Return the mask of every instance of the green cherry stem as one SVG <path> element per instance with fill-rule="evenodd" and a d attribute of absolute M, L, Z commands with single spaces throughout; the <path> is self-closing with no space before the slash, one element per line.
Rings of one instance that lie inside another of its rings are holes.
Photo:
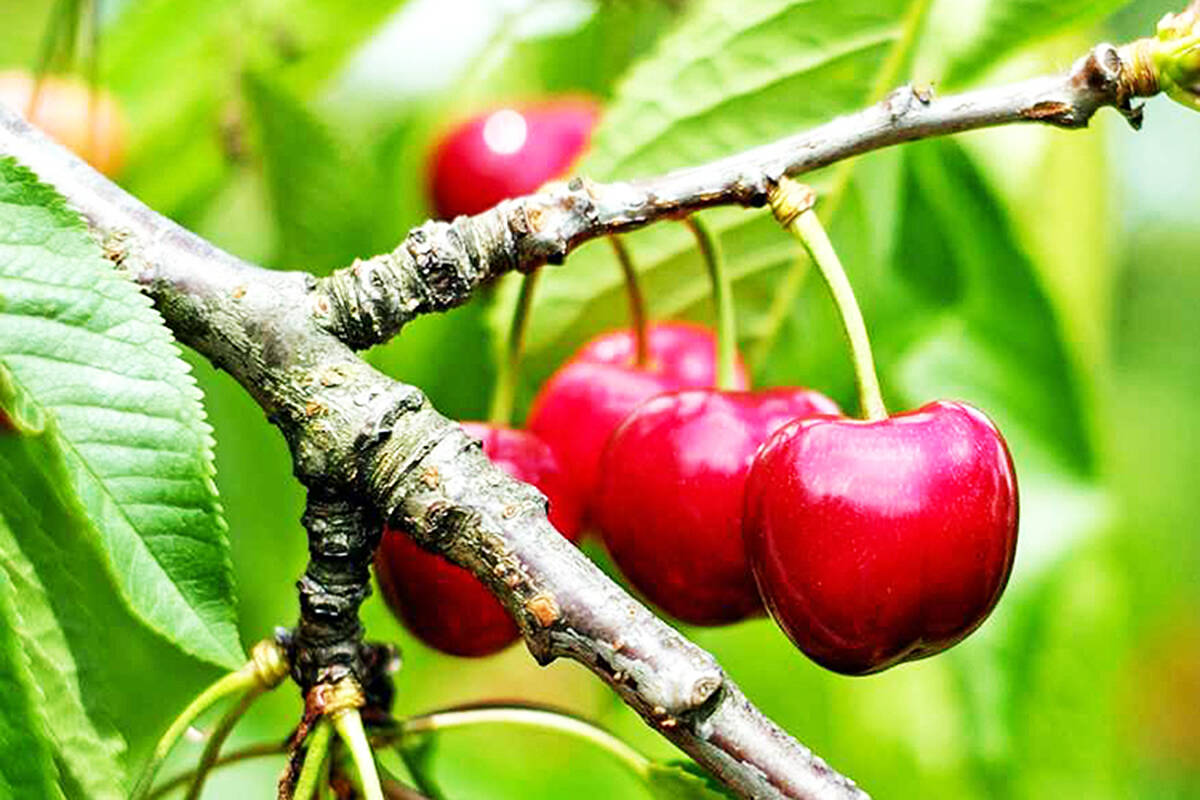
<path fill-rule="evenodd" d="M 540 270 L 523 275 L 519 292 L 499 365 L 488 417 L 489 422 L 498 426 L 511 425 L 525 335 L 528 325 L 534 293 Z"/>
<path fill-rule="evenodd" d="M 260 643 L 253 648 L 250 661 L 239 669 L 220 678 L 197 696 L 172 723 L 156 745 L 130 796 L 130 800 L 143 800 L 149 792 L 160 767 L 183 734 L 199 716 L 226 697 L 260 688 L 265 691 L 278 685 L 288 673 L 286 655 L 277 643 L 267 640 Z"/>
<path fill-rule="evenodd" d="M 641 288 L 637 271 L 628 248 L 619 236 L 609 236 L 608 239 L 613 249 L 622 271 L 626 293 L 628 299 L 630 319 L 634 334 L 635 348 L 635 367 L 645 367 L 649 360 L 648 321 L 644 298 Z"/>
<path fill-rule="evenodd" d="M 223 745 L 234 728 L 254 702 L 266 691 L 261 685 L 255 685 L 244 693 L 238 703 L 226 712 L 212 732 L 204 749 L 194 777 L 186 796 L 186 800 L 199 800 L 207 777 L 217 762 Z"/>
<path fill-rule="evenodd" d="M 340 711 L 332 715 L 333 726 L 349 751 L 359 776 L 361 790 L 366 800 L 385 800 L 370 743 L 366 735 L 361 716 L 356 707 Z"/>
<path fill-rule="evenodd" d="M 605 750 L 642 779 L 647 776 L 652 762 L 613 734 L 583 719 L 561 712 L 539 707 L 505 705 L 501 706 L 479 706 L 435 712 L 407 719 L 399 724 L 399 736 L 429 733 L 463 727 L 491 724 L 510 724 L 556 731 L 584 740 Z"/>
<path fill-rule="evenodd" d="M 823 278 L 838 309 L 846 336 L 849 342 L 863 414 L 867 420 L 883 420 L 888 416 L 882 397 L 866 327 L 853 290 L 835 250 L 813 207 L 816 198 L 811 189 L 785 177 L 771 193 L 770 202 L 777 219 L 799 239 Z"/>
<path fill-rule="evenodd" d="M 291 800 L 310 800 L 316 792 L 317 785 L 323 773 L 323 768 L 329 749 L 333 728 L 328 718 L 322 718 L 310 735 L 307 744 L 307 749 L 298 779 Z"/>
<path fill-rule="evenodd" d="M 254 684 L 255 678 L 241 670 L 225 675 L 207 688 L 191 702 L 172 723 L 156 745 L 131 795 L 131 800 L 141 800 L 146 796 L 161 765 L 184 733 L 199 716 L 226 697 L 250 689 Z"/>
<path fill-rule="evenodd" d="M 717 320 L 716 388 L 726 390 L 735 388 L 737 349 L 737 331 L 731 285 L 719 242 L 709 226 L 694 214 L 684 220 L 684 224 L 691 230 L 697 241 L 710 278 Z"/>

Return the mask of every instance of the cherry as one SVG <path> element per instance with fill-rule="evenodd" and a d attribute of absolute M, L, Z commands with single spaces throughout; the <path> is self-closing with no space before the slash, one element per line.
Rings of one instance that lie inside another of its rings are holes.
<path fill-rule="evenodd" d="M 879 420 L 819 418 L 794 421 L 774 433 L 756 458 L 746 485 L 745 545 L 761 594 L 774 620 L 806 655 L 824 667 L 846 674 L 865 674 L 938 653 L 961 640 L 982 623 L 999 600 L 1013 564 L 1017 534 L 1018 502 L 1014 469 L 1006 444 L 996 427 L 979 411 L 966 404 L 942 401 Z"/>
<path fill-rule="evenodd" d="M 688 322 L 653 323 L 647 327 L 648 363 L 641 368 L 635 364 L 636 343 L 634 330 L 611 331 L 588 342 L 550 378 L 535 398 L 526 425 L 552 447 L 573 478 L 578 495 L 589 504 L 596 491 L 601 457 L 609 436 L 635 407 L 652 396 L 679 389 L 711 387 L 716 379 L 716 340 L 711 330 Z M 748 382 L 744 365 L 737 363 L 734 387 L 744 388 Z"/>
<path fill-rule="evenodd" d="M 835 402 L 815 391 L 788 388 L 755 392 L 692 390 L 662 394 L 641 404 L 614 433 L 604 453 L 594 512 L 606 546 L 627 579 L 651 601 L 678 619 L 700 625 L 728 624 L 759 612 L 762 608 L 741 541 L 744 481 L 755 452 L 774 430 L 798 416 L 839 413 Z"/>
<path fill-rule="evenodd" d="M 385 528 L 375 561 L 376 573 L 384 599 L 416 637 L 438 650 L 457 656 L 483 656 L 499 651 L 519 638 L 518 628 L 498 601 L 472 573 L 421 547 L 402 531 Z M 580 531 L 580 508 L 569 482 L 550 448 L 535 436 L 523 431 L 480 423 L 462 423 L 467 433 L 481 440 L 485 454 L 514 477 L 537 486 L 550 499 L 549 520 L 568 540 L 576 541 Z"/>
<path fill-rule="evenodd" d="M 0 71 L 0 103 L 28 117 L 30 123 L 37 126 L 106 175 L 115 175 L 123 166 L 128 136 L 126 121 L 114 96 L 106 90 L 93 91 L 85 82 L 71 77 L 48 76 L 43 79 L 35 104 L 31 107 L 36 81 L 32 74 L 23 70 Z"/>
<path fill-rule="evenodd" d="M 811 189 L 784 178 L 770 190 L 769 202 L 779 222 L 799 238 L 829 288 L 849 343 L 865 419 L 817 418 L 795 420 L 773 434 L 758 454 L 746 483 L 744 542 L 759 590 L 772 617 L 804 654 L 829 669 L 848 674 L 867 674 L 946 650 L 980 626 L 997 603 L 1013 566 L 1017 535 L 1018 501 L 1013 463 L 1002 435 L 983 413 L 963 403 L 937 401 L 910 412 L 890 416 L 885 407 L 864 322 L 847 275 L 813 207 L 816 199 Z"/>
<path fill-rule="evenodd" d="M 548 181 L 565 173 L 585 149 L 599 116 L 599 107 L 592 100 L 580 97 L 567 97 L 521 107 L 505 108 L 472 117 L 456 126 L 438 142 L 430 164 L 429 182 L 436 214 L 443 218 L 481 213 L 505 199 L 532 193 Z"/>

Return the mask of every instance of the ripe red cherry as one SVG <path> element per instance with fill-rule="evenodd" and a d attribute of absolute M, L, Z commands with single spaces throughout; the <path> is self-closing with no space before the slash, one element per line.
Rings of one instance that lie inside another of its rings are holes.
<path fill-rule="evenodd" d="M 674 617 L 693 624 L 715 625 L 733 622 L 761 611 L 761 604 L 745 554 L 741 536 L 744 482 L 755 452 L 774 430 L 799 416 L 839 413 L 835 402 L 817 392 L 800 389 L 777 389 L 755 392 L 694 390 L 658 395 L 639 406 L 612 435 L 604 454 L 594 513 L 607 548 L 626 577 L 645 596 Z"/>
<path fill-rule="evenodd" d="M 1012 461 L 1000 432 L 980 411 L 961 403 L 933 402 L 917 410 L 876 421 L 822 418 L 794 421 L 776 432 L 757 456 L 747 483 L 745 543 L 759 588 L 770 613 L 795 644 L 814 661 L 838 673 L 865 674 L 940 652 L 961 640 L 982 623 L 1000 598 L 1014 561 L 1019 503 Z"/>
<path fill-rule="evenodd" d="M 534 192 L 546 182 L 565 173 L 584 151 L 599 117 L 599 106 L 588 98 L 563 98 L 528 106 L 499 109 L 473 117 L 455 127 L 438 143 L 431 161 L 429 180 L 436 214 L 442 218 L 475 214 L 487 210 L 502 200 Z"/>
<path fill-rule="evenodd" d="M 611 331 L 588 342 L 548 380 L 535 398 L 526 425 L 551 446 L 574 480 L 577 494 L 590 508 L 595 493 L 601 456 L 610 435 L 636 406 L 657 394 L 682 389 L 711 387 L 716 379 L 715 338 L 711 330 L 692 323 L 674 322 L 652 324 L 647 328 L 649 363 L 644 367 L 635 366 L 636 341 L 632 330 Z M 738 389 L 747 386 L 746 368 L 739 361 L 735 378 Z"/>
<path fill-rule="evenodd" d="M 457 656 L 482 656 L 497 652 L 518 639 L 518 628 L 495 598 L 472 573 L 422 548 L 403 532 L 386 528 L 375 561 L 376 573 L 384 599 L 414 635 L 436 649 Z M 567 478 L 548 445 L 527 432 L 477 423 L 462 423 L 467 433 L 481 440 L 485 454 L 514 477 L 537 486 L 550 500 L 549 521 L 569 540 L 576 541 L 580 530 L 580 509 Z"/>

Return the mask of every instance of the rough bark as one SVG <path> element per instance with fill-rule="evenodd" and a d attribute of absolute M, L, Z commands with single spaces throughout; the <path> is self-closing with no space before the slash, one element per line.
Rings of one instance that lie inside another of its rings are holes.
<path fill-rule="evenodd" d="M 429 223 L 413 231 L 395 251 L 355 264 L 322 281 L 303 273 L 266 271 L 229 255 L 156 214 L 0 106 L 0 154 L 13 156 L 59 190 L 83 215 L 112 260 L 146 291 L 178 338 L 236 377 L 288 439 L 297 478 L 307 487 L 311 563 L 299 583 L 302 619 L 290 639 L 294 676 L 304 689 L 349 675 L 371 685 L 387 653 L 362 643 L 357 610 L 367 591 L 367 571 L 383 518 L 482 578 L 518 621 L 532 655 L 542 664 L 563 656 L 584 663 L 654 727 L 743 797 L 848 798 L 865 795 L 756 709 L 713 659 L 624 592 L 550 527 L 543 495 L 490 464 L 475 441 L 434 409 L 418 389 L 390 380 L 357 357 L 352 350 L 387 340 L 414 317 L 464 303 L 480 283 L 497 274 L 560 262 L 583 241 L 719 205 L 762 206 L 776 181 L 867 151 L 920 138 L 1015 122 L 1038 122 L 1082 128 L 1099 108 L 1113 105 L 1136 126 L 1142 117 L 1129 103 L 1138 88 L 1116 48 L 1101 44 L 1064 74 L 940 99 L 908 86 L 875 106 L 790 138 L 706 165 L 631 182 L 604 184 L 578 179 L 450 223 Z"/>

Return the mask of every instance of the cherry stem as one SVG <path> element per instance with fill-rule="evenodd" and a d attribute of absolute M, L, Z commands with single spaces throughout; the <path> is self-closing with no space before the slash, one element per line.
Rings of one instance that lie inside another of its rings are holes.
<path fill-rule="evenodd" d="M 845 334 L 849 342 L 863 415 L 867 420 L 883 420 L 888 416 L 882 396 L 865 323 L 851 285 L 839 258 L 819 218 L 814 210 L 815 196 L 811 188 L 786 178 L 771 192 L 770 202 L 776 216 L 801 242 L 826 283 L 839 312 Z"/>
<path fill-rule="evenodd" d="M 635 366 L 641 368 L 646 366 L 649 361 L 648 322 L 644 299 L 637 272 L 628 248 L 620 237 L 614 235 L 607 237 L 613 249 L 622 271 L 629 308 L 630 319 L 634 335 L 635 347 Z"/>
<path fill-rule="evenodd" d="M 730 281 L 725 265 L 719 242 L 709 226 L 696 215 L 691 215 L 683 221 L 695 236 L 710 277 L 717 320 L 716 373 L 716 389 L 730 390 L 735 388 L 737 349 L 735 312 Z"/>
<path fill-rule="evenodd" d="M 254 688 L 259 679 L 254 673 L 244 668 L 222 677 L 199 694 L 173 722 L 156 745 L 130 796 L 130 800 L 142 800 L 147 794 L 161 765 L 183 734 L 200 715 L 229 695 Z"/>
<path fill-rule="evenodd" d="M 524 274 L 497 373 L 488 419 L 493 425 L 506 426 L 511 424 L 525 335 L 528 325 L 536 283 L 540 270 Z"/>
<path fill-rule="evenodd" d="M 410 718 L 399 724 L 399 735 L 424 734 L 456 728 L 485 724 L 508 724 L 532 727 L 564 733 L 586 741 L 607 751 L 639 777 L 645 778 L 651 765 L 651 761 L 617 737 L 592 723 L 578 717 L 554 710 L 538 707 L 505 705 L 501 706 L 478 706 L 436 712 Z"/>
<path fill-rule="evenodd" d="M 276 641 L 264 640 L 252 647 L 250 660 L 239 669 L 223 676 L 200 693 L 171 724 L 156 745 L 130 795 L 130 800 L 143 800 L 149 793 L 159 768 L 183 734 L 199 716 L 226 697 L 239 693 L 256 694 L 275 688 L 288 675 L 289 669 L 286 653 Z M 242 714 L 236 712 L 229 723 L 231 728 Z M 228 715 L 221 724 L 231 719 Z M 216 753 L 211 757 L 216 760 Z"/>
<path fill-rule="evenodd" d="M 234 728 L 250 707 L 265 692 L 265 687 L 258 684 L 245 692 L 239 702 L 223 716 L 211 734 L 203 752 L 193 780 L 186 796 L 186 800 L 198 800 L 201 796 L 204 785 L 210 772 L 218 760 L 221 748 Z"/>
<path fill-rule="evenodd" d="M 308 739 L 306 752 L 299 776 L 291 800 L 310 800 L 315 794 L 318 782 L 323 773 L 322 768 L 328 754 L 333 727 L 328 718 L 322 718 Z"/>
<path fill-rule="evenodd" d="M 361 790 L 366 800 L 385 800 L 370 743 L 366 735 L 361 716 L 357 708 L 338 711 L 332 715 L 333 726 L 349 751 L 359 776 Z"/>

